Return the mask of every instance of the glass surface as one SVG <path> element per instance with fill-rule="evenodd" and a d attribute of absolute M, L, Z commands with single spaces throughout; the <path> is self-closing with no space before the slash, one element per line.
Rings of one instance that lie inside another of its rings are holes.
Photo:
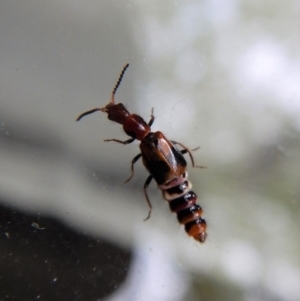
<path fill-rule="evenodd" d="M 156 300 L 171 301 L 190 300 L 295 301 L 300 299 L 300 91 L 300 41 L 299 34 L 300 6 L 297 0 L 281 1 L 220 1 L 69 1 L 5 0 L 0 2 L 0 103 L 0 232 L 0 300 Z M 142 222 L 149 212 L 142 188 L 148 175 L 140 159 L 135 165 L 135 175 L 129 183 L 123 184 L 130 174 L 130 162 L 139 152 L 138 141 L 126 146 L 102 141 L 107 138 L 128 139 L 119 124 L 109 121 L 105 113 L 97 112 L 75 123 L 79 113 L 107 104 L 121 70 L 126 63 L 130 65 L 116 94 L 116 102 L 123 102 L 130 112 L 139 114 L 148 122 L 152 107 L 156 118 L 151 130 L 161 131 L 171 140 L 176 140 L 191 148 L 202 147 L 193 153 L 196 163 L 207 168 L 193 168 L 187 155 L 189 177 L 208 225 L 206 242 L 202 245 L 187 236 L 153 182 L 148 190 L 153 209 L 150 220 Z"/>

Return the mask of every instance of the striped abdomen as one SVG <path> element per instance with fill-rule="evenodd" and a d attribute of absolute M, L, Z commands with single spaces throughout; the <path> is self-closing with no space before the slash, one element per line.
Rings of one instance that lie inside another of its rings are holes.
<path fill-rule="evenodd" d="M 197 195 L 191 190 L 192 186 L 191 182 L 187 180 L 187 171 L 182 176 L 167 183 L 159 186 L 163 193 L 163 198 L 169 202 L 169 206 L 172 212 L 176 212 L 179 223 L 185 225 L 185 230 L 189 236 L 191 236 L 196 240 L 200 242 L 204 242 L 207 236 L 206 229 L 206 221 L 201 217 L 202 213 L 202 209 L 197 203 L 196 205 Z"/>

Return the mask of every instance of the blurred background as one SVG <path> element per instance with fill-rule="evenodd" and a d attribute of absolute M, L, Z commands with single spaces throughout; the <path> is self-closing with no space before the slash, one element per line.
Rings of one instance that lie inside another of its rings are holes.
<path fill-rule="evenodd" d="M 176 301 L 187 300 L 300 301 L 300 10 L 299 1 L 243 0 L 133 1 L 81 0 L 37 1 L 3 0 L 0 4 L 0 219 L 0 300 L 137 300 Z M 87 110 L 106 105 L 122 68 L 127 63 L 131 64 L 116 94 L 116 101 L 124 103 L 130 112 L 138 113 L 148 121 L 153 106 L 156 119 L 152 127 L 153 131 L 161 130 L 169 139 L 178 141 L 192 148 L 201 147 L 194 155 L 196 163 L 208 167 L 204 169 L 192 169 L 189 159 L 189 176 L 208 225 L 208 239 L 203 245 L 188 237 L 153 182 L 148 190 L 153 207 L 151 219 L 143 223 L 148 211 L 143 192 L 143 185 L 148 175 L 140 161 L 135 166 L 135 176 L 128 184 L 123 184 L 130 174 L 130 161 L 140 151 L 137 142 L 126 146 L 102 141 L 107 138 L 128 139 L 120 125 L 107 120 L 106 114 L 98 112 L 75 123 L 76 116 Z"/>

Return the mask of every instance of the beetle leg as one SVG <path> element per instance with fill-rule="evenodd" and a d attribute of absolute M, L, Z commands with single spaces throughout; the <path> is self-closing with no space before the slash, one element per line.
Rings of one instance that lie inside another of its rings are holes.
<path fill-rule="evenodd" d="M 181 143 L 174 141 L 170 141 L 174 144 L 177 144 L 184 148 L 181 152 L 183 154 L 188 153 L 190 157 L 191 163 L 192 161 L 192 166 L 195 167 L 195 165 L 193 157 L 191 153 L 191 150 Z M 192 150 L 193 151 L 198 149 L 201 147 L 198 147 Z"/>
<path fill-rule="evenodd" d="M 184 149 L 180 151 L 183 155 L 184 154 L 188 153 L 190 157 L 193 168 L 197 167 L 198 168 L 206 168 L 206 166 L 201 166 L 195 165 L 194 159 L 192 154 L 191 151 L 195 151 L 201 148 L 199 147 L 197 147 L 193 149 L 190 149 L 188 148 L 184 145 L 183 144 L 176 141 L 170 141 L 174 144 L 177 144 L 184 148 Z"/>
<path fill-rule="evenodd" d="M 110 141 L 114 141 L 125 145 L 128 144 L 132 143 L 135 139 L 136 138 L 133 138 L 123 141 L 116 139 L 106 139 L 103 141 L 107 142 Z"/>
<path fill-rule="evenodd" d="M 149 207 L 149 212 L 147 216 L 144 220 L 145 221 L 149 219 L 151 214 L 152 208 L 152 206 L 147 193 L 147 189 L 150 183 L 153 178 L 152 174 L 151 176 L 150 174 L 149 176 L 146 180 L 145 184 L 144 185 L 144 192 L 146 199 L 147 202 Z"/>
<path fill-rule="evenodd" d="M 133 158 L 133 160 L 131 162 L 131 174 L 129 178 L 124 182 L 124 184 L 130 181 L 134 174 L 134 165 L 140 158 L 141 156 L 142 158 L 142 154 L 141 153 L 139 154 Z"/>
<path fill-rule="evenodd" d="M 148 123 L 149 126 L 151 127 L 155 119 L 154 114 L 153 116 L 154 108 L 152 108 L 150 117 L 151 117 L 149 122 Z"/>

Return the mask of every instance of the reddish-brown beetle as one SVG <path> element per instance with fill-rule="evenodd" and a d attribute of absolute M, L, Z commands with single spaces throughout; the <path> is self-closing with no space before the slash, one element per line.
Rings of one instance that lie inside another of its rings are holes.
<path fill-rule="evenodd" d="M 163 197 L 169 204 L 171 211 L 176 213 L 179 223 L 185 225 L 185 231 L 196 240 L 200 242 L 204 242 L 207 236 L 206 229 L 206 223 L 202 217 L 202 208 L 196 204 L 197 196 L 191 189 L 192 185 L 187 179 L 188 175 L 186 169 L 187 162 L 182 155 L 188 153 L 191 159 L 192 166 L 195 167 L 193 157 L 190 150 L 180 143 L 168 140 L 161 132 L 151 132 L 151 127 L 154 121 L 153 109 L 152 108 L 150 121 L 146 123 L 143 118 L 136 114 L 130 114 L 122 103 L 115 104 L 114 96 L 121 82 L 125 72 L 129 65 L 125 65 L 113 90 L 110 102 L 104 108 L 95 108 L 79 115 L 76 121 L 78 121 L 83 117 L 97 111 L 101 111 L 108 114 L 108 119 L 123 125 L 123 128 L 126 134 L 132 138 L 124 141 L 113 139 L 107 139 L 103 141 L 114 141 L 123 144 L 127 144 L 131 143 L 135 140 L 141 141 L 140 145 L 141 153 L 134 157 L 131 163 L 131 175 L 124 183 L 128 182 L 134 174 L 134 164 L 142 157 L 143 163 L 150 174 L 144 185 L 144 191 L 147 202 L 150 209 L 148 215 L 145 220 L 149 219 L 151 214 L 152 206 L 147 193 L 147 188 L 153 178 L 158 183 L 158 188 L 162 190 Z M 174 145 L 181 145 L 183 149 L 179 151 Z"/>

